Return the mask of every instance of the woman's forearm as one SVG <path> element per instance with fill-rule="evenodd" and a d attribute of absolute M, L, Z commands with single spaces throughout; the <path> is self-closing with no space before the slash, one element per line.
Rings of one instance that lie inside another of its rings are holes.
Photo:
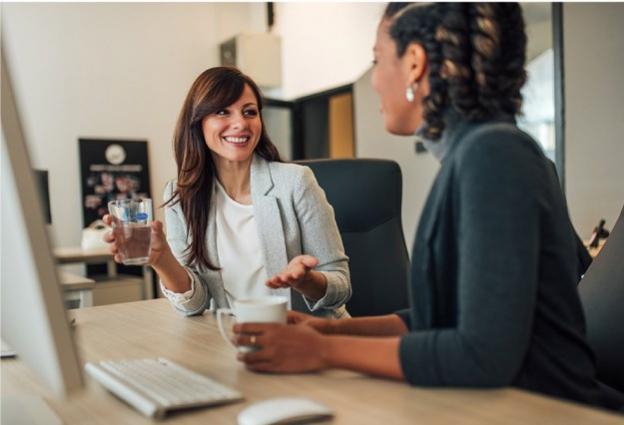
<path fill-rule="evenodd" d="M 340 368 L 382 377 L 404 380 L 399 354 L 400 337 L 386 338 L 365 338 L 361 337 L 326 335 L 322 356 L 328 368 Z"/>
<path fill-rule="evenodd" d="M 389 315 L 354 318 L 328 321 L 326 333 L 331 334 L 335 334 L 359 336 L 401 336 L 409 331 L 402 319 L 396 314 Z"/>
<path fill-rule="evenodd" d="M 162 254 L 157 264 L 153 264 L 152 266 L 159 276 L 164 286 L 169 290 L 176 293 L 184 293 L 191 289 L 191 280 L 186 270 L 180 264 L 171 252 L 172 251 L 168 250 Z"/>

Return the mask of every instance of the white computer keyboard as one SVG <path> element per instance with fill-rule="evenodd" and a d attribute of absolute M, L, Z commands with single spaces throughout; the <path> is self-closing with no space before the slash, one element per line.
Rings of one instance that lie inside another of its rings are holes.
<path fill-rule="evenodd" d="M 104 361 L 97 363 L 86 363 L 85 368 L 87 373 L 110 391 L 147 416 L 161 418 L 169 411 L 179 409 L 200 406 L 221 404 L 243 399 L 241 393 L 204 376 L 183 367 L 167 359 L 159 358 L 155 359 L 142 359 L 111 361 Z"/>

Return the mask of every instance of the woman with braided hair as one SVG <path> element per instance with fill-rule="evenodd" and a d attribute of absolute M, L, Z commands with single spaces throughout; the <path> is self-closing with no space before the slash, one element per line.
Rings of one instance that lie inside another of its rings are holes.
<path fill-rule="evenodd" d="M 525 31 L 520 5 L 508 3 L 415 4 L 399 3 L 389 5 L 379 26 L 374 51 L 373 86 L 379 95 L 386 130 L 395 135 L 418 135 L 441 164 L 421 216 L 413 247 L 409 310 L 385 316 L 329 321 L 291 312 L 288 325 L 236 324 L 238 343 L 248 345 L 253 340 L 259 351 L 238 355 L 250 370 L 278 372 L 304 372 L 339 367 L 425 386 L 492 387 L 511 386 L 612 409 L 624 407 L 624 396 L 596 381 L 594 359 L 585 338 L 583 313 L 576 289 L 577 277 L 576 237 L 554 169 L 533 139 L 516 127 L 514 118 L 521 106 L 520 90 L 525 81 Z"/>

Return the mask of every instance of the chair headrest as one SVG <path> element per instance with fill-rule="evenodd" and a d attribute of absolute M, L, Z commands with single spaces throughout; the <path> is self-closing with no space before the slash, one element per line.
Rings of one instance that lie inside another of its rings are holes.
<path fill-rule="evenodd" d="M 372 159 L 326 159 L 316 160 L 296 161 L 302 165 L 309 166 L 314 173 L 320 185 L 326 193 L 329 203 L 333 205 L 336 212 L 336 219 L 342 232 L 359 232 L 366 231 L 401 215 L 402 179 L 400 167 L 396 162 L 388 160 Z"/>

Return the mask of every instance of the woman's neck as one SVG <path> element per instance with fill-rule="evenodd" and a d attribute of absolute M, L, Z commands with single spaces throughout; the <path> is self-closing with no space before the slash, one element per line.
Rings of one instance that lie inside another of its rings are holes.
<path fill-rule="evenodd" d="M 250 173 L 252 159 L 251 157 L 246 161 L 228 161 L 221 158 L 216 158 L 213 156 L 216 172 L 216 176 L 230 198 L 242 204 L 251 204 Z"/>

